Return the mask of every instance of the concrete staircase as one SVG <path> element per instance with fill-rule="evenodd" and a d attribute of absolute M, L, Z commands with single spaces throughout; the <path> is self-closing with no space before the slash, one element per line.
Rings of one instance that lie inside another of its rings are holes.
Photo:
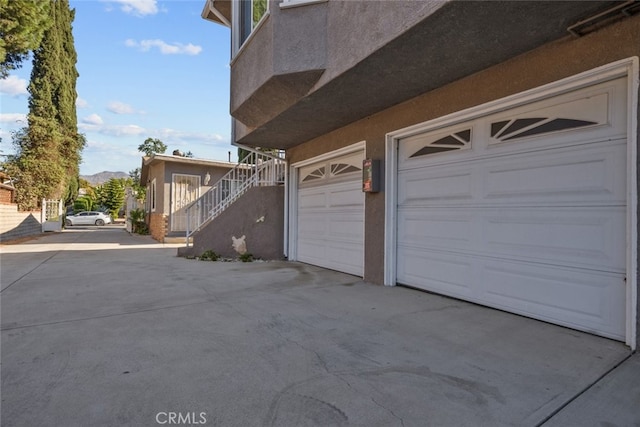
<path fill-rule="evenodd" d="M 286 162 L 284 158 L 284 152 L 279 152 L 274 154 L 255 150 L 249 147 L 241 146 L 248 152 L 247 156 L 217 182 L 204 194 L 186 208 L 187 225 L 184 240 L 188 247 L 191 243 L 191 238 L 210 222 L 223 212 L 249 190 L 256 187 L 264 187 L 281 186 L 285 184 L 286 172 Z"/>

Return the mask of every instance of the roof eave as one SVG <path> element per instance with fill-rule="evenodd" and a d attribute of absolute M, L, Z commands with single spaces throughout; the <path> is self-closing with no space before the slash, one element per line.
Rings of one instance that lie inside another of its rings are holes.
<path fill-rule="evenodd" d="M 231 28 L 231 2 L 228 0 L 207 0 L 203 8 L 201 15 L 203 19 Z"/>

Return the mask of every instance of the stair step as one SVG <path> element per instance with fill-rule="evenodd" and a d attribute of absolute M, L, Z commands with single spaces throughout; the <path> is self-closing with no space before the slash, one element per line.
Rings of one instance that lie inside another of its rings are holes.
<path fill-rule="evenodd" d="M 178 237 L 170 237 L 166 236 L 163 240 L 163 243 L 169 243 L 184 244 L 186 240 L 184 236 Z M 190 237 L 189 240 L 190 243 L 193 243 L 193 237 Z"/>
<path fill-rule="evenodd" d="M 236 201 L 251 188 L 257 186 L 267 186 L 284 185 L 284 170 L 286 163 L 284 159 L 275 157 L 265 153 L 261 153 L 253 152 L 240 162 L 234 169 L 230 171 L 217 182 L 228 184 L 230 181 L 235 183 L 235 189 L 222 200 L 218 200 L 220 195 L 211 191 L 217 188 L 223 188 L 225 184 L 215 185 L 198 199 L 194 204 L 200 207 L 200 200 L 209 200 L 202 205 L 209 206 L 214 199 L 219 201 L 213 203 L 213 208 L 208 211 L 208 216 L 202 220 L 198 220 L 189 234 L 192 236 L 208 223 L 219 215 L 228 207 Z M 208 195 L 213 194 L 214 198 L 207 199 Z M 237 172 L 241 169 L 242 173 Z"/>

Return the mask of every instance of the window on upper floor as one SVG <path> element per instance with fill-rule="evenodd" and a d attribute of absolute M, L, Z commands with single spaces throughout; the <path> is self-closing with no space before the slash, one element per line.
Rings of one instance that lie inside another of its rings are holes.
<path fill-rule="evenodd" d="M 239 48 L 245 42 L 261 20 L 264 17 L 268 10 L 268 0 L 240 0 L 238 5 L 239 9 L 239 20 L 238 24 L 239 28 Z"/>

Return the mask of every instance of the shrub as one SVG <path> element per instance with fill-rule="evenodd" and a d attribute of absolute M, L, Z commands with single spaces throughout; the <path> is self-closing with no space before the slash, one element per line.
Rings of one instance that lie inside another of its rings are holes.
<path fill-rule="evenodd" d="M 240 255 L 239 258 L 242 262 L 252 262 L 254 259 L 253 255 L 250 253 L 246 252 L 246 253 Z"/>
<path fill-rule="evenodd" d="M 200 255 L 199 259 L 202 261 L 216 261 L 219 259 L 219 255 L 212 250 L 207 250 Z"/>
<path fill-rule="evenodd" d="M 149 235 L 149 231 L 148 227 L 146 223 L 142 222 L 137 224 L 133 230 L 133 226 L 132 229 L 132 231 L 137 234 L 144 235 Z"/>
<path fill-rule="evenodd" d="M 83 211 L 89 211 L 93 210 L 94 205 L 92 200 L 90 197 L 86 196 L 81 196 L 75 200 L 73 208 L 74 208 L 74 212 L 77 213 Z"/>
<path fill-rule="evenodd" d="M 142 209 L 135 209 L 130 212 L 129 220 L 130 219 L 132 223 L 132 232 L 135 233 L 145 235 L 149 234 L 148 226 L 145 222 L 145 211 Z"/>

